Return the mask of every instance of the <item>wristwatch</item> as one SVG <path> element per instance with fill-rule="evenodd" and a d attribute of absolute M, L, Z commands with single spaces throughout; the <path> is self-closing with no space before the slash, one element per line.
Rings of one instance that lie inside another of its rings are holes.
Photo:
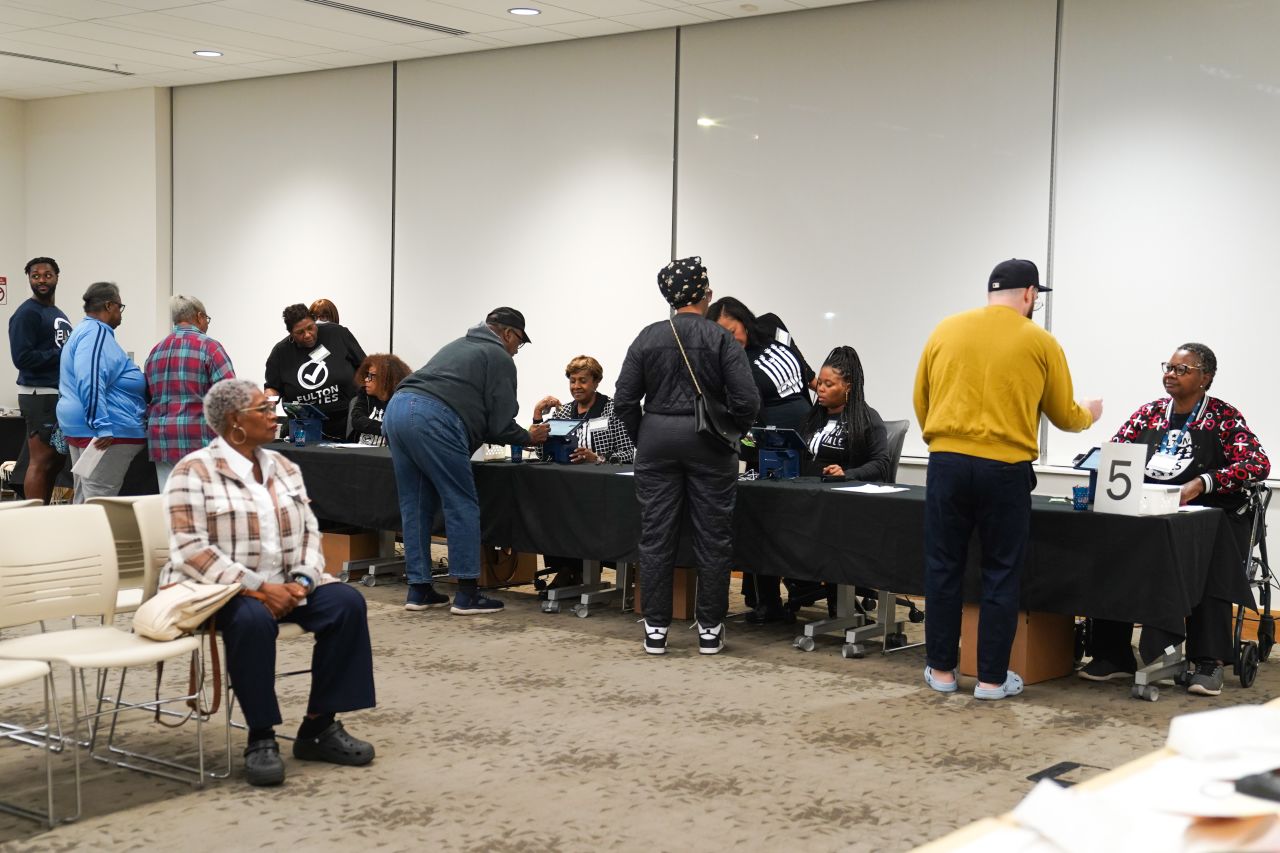
<path fill-rule="evenodd" d="M 293 573 L 291 576 L 291 580 L 303 587 L 305 593 L 310 593 L 313 589 L 315 585 L 310 577 L 301 573 Z"/>

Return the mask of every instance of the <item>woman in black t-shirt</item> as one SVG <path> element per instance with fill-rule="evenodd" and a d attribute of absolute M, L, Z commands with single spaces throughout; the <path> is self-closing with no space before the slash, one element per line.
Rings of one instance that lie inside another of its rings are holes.
<path fill-rule="evenodd" d="M 386 441 L 382 432 L 382 422 L 386 407 L 395 391 L 396 386 L 412 372 L 405 362 L 393 354 L 374 354 L 366 357 L 355 372 L 356 384 L 359 389 L 351 404 L 347 440 L 373 446 L 386 446 Z"/>
<path fill-rule="evenodd" d="M 281 313 L 289 335 L 275 345 L 268 357 L 265 369 L 265 393 L 269 396 L 280 396 L 281 402 L 313 405 L 323 413 L 326 418 L 323 428 L 324 438 L 341 441 L 346 437 L 349 403 L 354 393 L 355 371 L 367 356 L 348 328 L 335 323 L 317 324 L 308 307 L 299 303 L 288 307 Z"/>
<path fill-rule="evenodd" d="M 853 347 L 841 346 L 831 351 L 818 374 L 816 388 L 818 400 L 809 414 L 802 432 L 809 446 L 810 457 L 802 467 L 802 473 L 867 482 L 887 482 L 891 465 L 884 423 L 877 411 L 867 405 L 864 390 L 864 374 L 858 354 Z"/>

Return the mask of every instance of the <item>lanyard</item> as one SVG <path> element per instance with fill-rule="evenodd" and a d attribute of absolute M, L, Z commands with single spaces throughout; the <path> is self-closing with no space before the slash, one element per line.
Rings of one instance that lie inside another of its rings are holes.
<path fill-rule="evenodd" d="M 1189 414 L 1183 430 L 1169 429 L 1163 438 L 1157 452 L 1161 454 L 1175 455 L 1182 436 L 1182 432 L 1189 431 L 1192 425 L 1203 413 L 1207 405 L 1208 398 L 1206 394 L 1193 408 Z M 1173 401 L 1171 397 L 1166 410 L 1166 422 L 1171 424 L 1173 415 Z"/>

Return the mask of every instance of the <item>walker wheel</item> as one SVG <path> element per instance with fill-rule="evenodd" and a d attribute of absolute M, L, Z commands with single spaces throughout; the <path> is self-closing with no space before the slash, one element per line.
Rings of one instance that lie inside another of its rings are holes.
<path fill-rule="evenodd" d="M 793 641 L 793 646 L 798 649 L 805 652 L 811 652 L 817 647 L 814 638 L 804 635 L 800 635 Z"/>
<path fill-rule="evenodd" d="M 1247 688 L 1252 686 L 1257 675 L 1259 660 L 1259 649 L 1257 643 L 1249 641 L 1242 644 L 1237 655 L 1238 661 L 1236 669 L 1242 687 Z"/>

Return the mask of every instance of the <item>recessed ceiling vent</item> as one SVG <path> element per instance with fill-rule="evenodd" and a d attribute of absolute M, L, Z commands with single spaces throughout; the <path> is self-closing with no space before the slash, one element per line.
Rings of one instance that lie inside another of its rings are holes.
<path fill-rule="evenodd" d="M 304 0 L 310 3 L 335 9 L 363 15 L 390 22 L 402 24 L 456 36 L 468 35 L 467 31 L 400 16 L 339 2 L 332 0 Z"/>

